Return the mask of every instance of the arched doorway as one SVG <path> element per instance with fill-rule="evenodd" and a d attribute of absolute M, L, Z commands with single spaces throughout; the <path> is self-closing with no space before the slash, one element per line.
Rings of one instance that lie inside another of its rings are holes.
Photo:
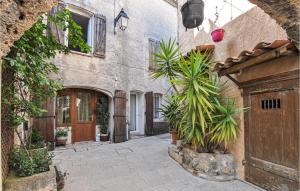
<path fill-rule="evenodd" d="M 95 91 L 91 90 L 74 88 L 69 88 L 71 89 L 66 89 L 59 91 L 56 100 L 56 128 L 69 128 L 70 130 L 69 134 L 70 142 L 72 143 L 86 141 L 96 141 L 96 106 L 99 101 L 104 97 L 108 99 L 108 96 L 100 92 Z"/>

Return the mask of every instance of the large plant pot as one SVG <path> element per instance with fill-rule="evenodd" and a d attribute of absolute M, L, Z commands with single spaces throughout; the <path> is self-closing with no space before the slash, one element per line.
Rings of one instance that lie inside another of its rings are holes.
<path fill-rule="evenodd" d="M 201 0 L 188 0 L 182 7 L 181 9 L 183 24 L 187 29 L 190 29 L 195 28 L 201 25 L 204 19 L 204 2 Z"/>
<path fill-rule="evenodd" d="M 56 145 L 61 146 L 59 145 L 65 146 L 67 141 L 67 137 L 56 137 Z"/>
<path fill-rule="evenodd" d="M 108 134 L 100 134 L 100 141 L 107 142 L 105 141 L 109 141 L 109 137 Z"/>
<path fill-rule="evenodd" d="M 178 131 L 172 130 L 171 132 L 170 130 L 171 140 L 171 144 L 176 144 L 178 137 Z"/>

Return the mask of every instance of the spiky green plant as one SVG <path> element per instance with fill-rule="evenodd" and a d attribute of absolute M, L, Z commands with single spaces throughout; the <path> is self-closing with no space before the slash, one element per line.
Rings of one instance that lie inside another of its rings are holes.
<path fill-rule="evenodd" d="M 167 121 L 170 126 L 170 130 L 178 130 L 183 113 L 182 114 L 181 106 L 177 97 L 173 95 L 174 96 L 170 96 L 165 102 L 160 109 L 162 115 L 166 121 Z"/>
<path fill-rule="evenodd" d="M 219 94 L 222 87 L 218 82 L 219 82 L 218 76 L 213 73 L 211 68 L 214 63 L 209 54 L 192 51 L 188 56 L 182 56 L 174 40 L 169 39 L 166 43 L 163 40 L 160 46 L 161 48 L 160 52 L 155 54 L 157 65 L 156 70 L 153 71 L 152 76 L 155 79 L 162 77 L 167 77 L 172 86 L 176 92 L 172 97 L 176 99 L 177 108 L 180 108 L 181 117 L 177 118 L 173 116 L 176 110 L 172 111 L 172 106 L 169 102 L 169 106 L 162 108 L 167 111 L 165 116 L 167 120 L 174 124 L 178 127 L 182 137 L 196 148 L 201 148 L 202 151 L 211 152 L 216 148 L 224 145 L 226 148 L 229 142 L 236 139 L 238 130 L 237 124 L 233 117 L 241 110 L 237 109 L 234 101 L 233 100 L 222 103 L 219 100 Z M 176 122 L 172 120 L 177 120 Z"/>
<path fill-rule="evenodd" d="M 177 76 L 176 72 L 178 69 L 179 49 L 179 48 L 176 43 L 175 38 L 173 41 L 171 38 L 165 43 L 163 39 L 160 44 L 160 50 L 158 53 L 154 53 L 154 57 L 155 57 L 154 61 L 157 63 L 155 67 L 155 72 L 152 73 L 152 78 L 157 79 L 161 77 L 165 77 L 170 80 L 172 80 Z M 173 86 L 174 91 L 178 91 L 176 86 L 172 83 L 170 84 Z"/>

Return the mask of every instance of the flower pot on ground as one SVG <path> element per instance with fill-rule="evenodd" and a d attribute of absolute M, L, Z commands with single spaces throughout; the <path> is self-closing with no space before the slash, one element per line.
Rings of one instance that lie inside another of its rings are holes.
<path fill-rule="evenodd" d="M 109 141 L 109 134 L 108 130 L 109 122 L 110 115 L 108 105 L 108 98 L 106 97 L 100 97 L 97 102 L 96 107 L 96 121 L 98 125 L 99 123 L 100 137 L 100 141 Z"/>
<path fill-rule="evenodd" d="M 65 146 L 68 138 L 68 129 L 57 129 L 56 134 L 56 145 L 61 145 Z"/>
<path fill-rule="evenodd" d="M 171 144 L 176 144 L 178 139 L 178 131 L 176 130 L 170 130 L 171 140 Z"/>
<path fill-rule="evenodd" d="M 100 141 L 105 141 L 103 142 L 109 141 L 109 135 L 107 134 L 102 134 L 101 132 L 100 137 Z"/>

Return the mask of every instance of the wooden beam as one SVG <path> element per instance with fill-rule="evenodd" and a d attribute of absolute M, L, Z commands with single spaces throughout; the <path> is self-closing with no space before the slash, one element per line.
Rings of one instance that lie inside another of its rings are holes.
<path fill-rule="evenodd" d="M 286 45 L 283 46 L 265 53 L 261 55 L 251 59 L 242 63 L 237 64 L 227 69 L 221 70 L 219 73 L 220 76 L 224 76 L 224 75 L 236 73 L 243 69 L 248 68 L 261 63 L 266 62 L 275 58 L 277 58 L 285 55 L 287 51 L 287 45 Z"/>

